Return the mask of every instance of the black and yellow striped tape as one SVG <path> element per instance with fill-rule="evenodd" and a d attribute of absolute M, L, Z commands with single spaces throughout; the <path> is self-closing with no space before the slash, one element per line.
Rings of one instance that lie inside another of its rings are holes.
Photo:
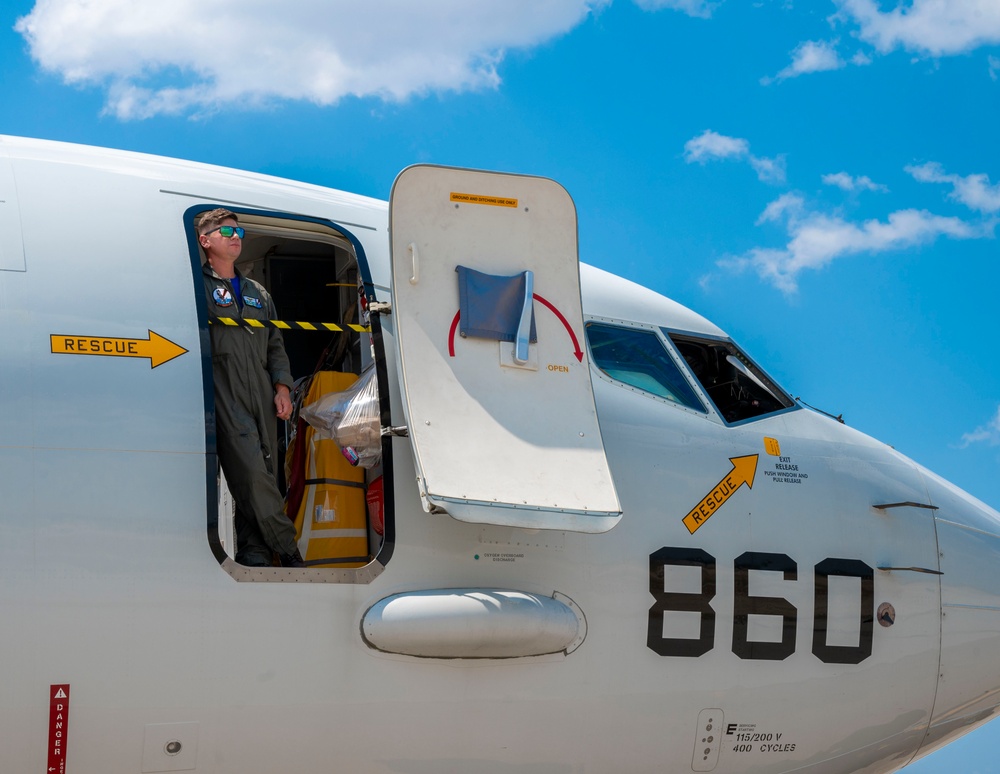
<path fill-rule="evenodd" d="M 213 325 L 217 323 L 232 327 L 267 328 L 274 328 L 282 330 L 299 330 L 339 332 L 344 331 L 346 327 L 334 323 L 324 322 L 314 322 L 244 319 L 210 316 L 209 323 Z M 353 324 L 347 324 L 346 328 L 358 332 L 370 332 L 370 327 Z"/>

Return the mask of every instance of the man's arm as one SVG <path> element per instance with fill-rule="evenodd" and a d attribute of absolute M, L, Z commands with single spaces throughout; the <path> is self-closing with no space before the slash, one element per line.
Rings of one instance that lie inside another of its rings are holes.
<path fill-rule="evenodd" d="M 268 328 L 267 361 L 267 369 L 275 390 L 274 401 L 278 418 L 285 420 L 291 416 L 292 406 L 290 395 L 290 389 L 294 382 L 291 374 L 289 361 L 283 345 L 283 340 L 280 330 Z M 269 294 L 261 288 L 262 294 L 266 300 L 268 319 L 278 319 L 276 308 Z"/>

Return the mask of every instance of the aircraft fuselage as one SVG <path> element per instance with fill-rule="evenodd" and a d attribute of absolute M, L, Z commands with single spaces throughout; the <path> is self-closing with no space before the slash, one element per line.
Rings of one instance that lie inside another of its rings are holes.
<path fill-rule="evenodd" d="M 359 512 L 369 553 L 361 562 L 296 569 L 242 567 L 233 561 L 215 452 L 212 364 L 193 217 L 218 205 L 240 213 L 248 270 L 270 285 L 286 322 L 326 316 L 343 329 L 342 372 L 377 368 L 382 427 L 414 426 L 419 409 L 406 406 L 398 359 L 418 350 L 399 330 L 386 203 L 327 189 L 192 163 L 46 142 L 0 137 L 0 396 L 0 524 L 1 771 L 31 772 L 56 764 L 72 774 L 177 771 L 229 772 L 318 771 L 506 774 L 510 772 L 890 772 L 992 718 L 1000 704 L 1000 604 L 994 570 L 1000 549 L 1000 515 L 886 445 L 791 401 L 716 325 L 654 292 L 586 265 L 580 268 L 582 317 L 574 318 L 539 268 L 537 366 L 504 363 L 477 390 L 535 381 L 540 398 L 523 406 L 523 426 L 509 434 L 537 451 L 509 463 L 528 490 L 591 501 L 591 452 L 603 455 L 619 510 L 552 503 L 487 507 L 436 494 L 433 460 L 415 460 L 411 436 L 385 433 L 381 466 L 381 535 L 368 509 Z M 560 402 L 588 383 L 600 441 L 565 449 Z M 511 426 L 489 394 L 471 399 L 465 433 L 444 436 L 457 465 L 484 443 L 478 411 L 502 428 Z M 457 369 L 493 344 L 445 335 L 408 370 Z M 453 203 L 486 218 L 501 217 L 514 195 L 486 189 Z M 291 358 L 311 371 L 325 334 L 297 330 L 284 334 Z M 440 303 L 444 324 L 456 314 L 458 291 L 450 286 Z M 628 359 L 640 347 L 660 360 L 655 373 Z M 359 283 L 373 312 L 366 318 L 352 306 Z M 413 316 L 428 319 L 439 311 L 421 300 Z M 374 492 L 373 470 L 360 477 L 366 493 Z"/>

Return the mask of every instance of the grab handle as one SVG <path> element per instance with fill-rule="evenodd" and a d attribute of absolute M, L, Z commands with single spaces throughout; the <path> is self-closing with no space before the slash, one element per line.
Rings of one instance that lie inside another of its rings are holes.
<path fill-rule="evenodd" d="M 419 256 L 417 246 L 415 242 L 411 242 L 408 246 L 411 256 L 412 269 L 411 276 L 409 280 L 410 284 L 414 285 L 418 284 L 419 278 Z"/>
<path fill-rule="evenodd" d="M 529 345 L 533 304 L 533 271 L 524 271 L 525 283 L 525 295 L 516 336 L 513 358 L 516 364 L 523 365 L 529 361 Z"/>

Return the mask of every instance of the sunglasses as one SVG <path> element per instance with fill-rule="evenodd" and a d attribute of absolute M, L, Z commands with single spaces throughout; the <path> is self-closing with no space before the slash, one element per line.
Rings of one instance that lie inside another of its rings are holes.
<path fill-rule="evenodd" d="M 218 231 L 223 238 L 231 238 L 234 234 L 241 239 L 244 237 L 245 232 L 244 228 L 238 226 L 234 227 L 235 226 L 223 225 L 204 233 L 205 237 L 206 236 L 215 232 Z"/>

